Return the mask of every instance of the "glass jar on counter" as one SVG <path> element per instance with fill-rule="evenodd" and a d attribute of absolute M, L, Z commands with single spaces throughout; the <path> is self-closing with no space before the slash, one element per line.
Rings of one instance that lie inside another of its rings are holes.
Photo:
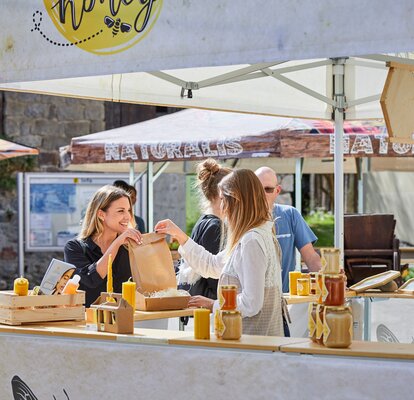
<path fill-rule="evenodd" d="M 223 310 L 235 310 L 237 307 L 237 285 L 220 285 L 219 288 L 219 301 L 220 309 Z"/>
<path fill-rule="evenodd" d="M 240 340 L 242 333 L 242 319 L 240 311 L 235 310 L 231 311 L 221 310 L 217 310 L 217 313 L 215 317 L 215 331 L 217 338 L 225 340 Z"/>
<path fill-rule="evenodd" d="M 343 306 L 339 307 L 335 306 L 326 306 L 323 313 L 323 317 L 324 321 L 323 326 L 323 343 L 326 347 L 335 348 L 346 348 L 350 346 L 352 342 L 353 319 L 352 316 L 351 308 L 347 306 Z"/>
<path fill-rule="evenodd" d="M 307 277 L 303 277 L 298 279 L 297 282 L 297 295 L 302 296 L 308 296 L 310 293 L 310 280 L 309 276 Z"/>
<path fill-rule="evenodd" d="M 323 280 L 323 286 L 326 291 L 326 295 L 324 299 L 324 304 L 327 306 L 342 306 L 345 300 L 346 278 L 345 274 L 325 274 Z"/>
<path fill-rule="evenodd" d="M 316 295 L 317 299 L 316 300 L 318 304 L 323 304 L 324 300 L 324 296 L 326 295 L 326 289 L 324 285 L 324 277 L 323 273 L 319 272 L 320 273 L 316 273 Z M 325 288 L 325 292 L 324 290 Z"/>
<path fill-rule="evenodd" d="M 314 302 L 310 303 L 309 302 L 308 313 L 308 322 L 309 338 L 314 342 L 316 342 L 316 311 L 318 304 Z"/>

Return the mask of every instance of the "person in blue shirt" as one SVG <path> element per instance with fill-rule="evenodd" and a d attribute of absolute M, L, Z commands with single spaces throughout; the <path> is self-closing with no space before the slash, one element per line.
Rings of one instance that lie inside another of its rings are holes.
<path fill-rule="evenodd" d="M 295 270 L 296 266 L 296 262 L 295 247 L 299 250 L 302 259 L 307 266 L 310 272 L 315 272 L 321 270 L 321 261 L 320 257 L 313 246 L 317 239 L 316 235 L 311 230 L 297 209 L 288 205 L 275 204 L 276 200 L 281 190 L 275 171 L 268 167 L 261 167 L 255 171 L 264 188 L 269 207 L 272 211 L 276 227 L 276 235 L 282 250 L 282 278 L 283 292 L 289 292 L 289 272 Z"/>

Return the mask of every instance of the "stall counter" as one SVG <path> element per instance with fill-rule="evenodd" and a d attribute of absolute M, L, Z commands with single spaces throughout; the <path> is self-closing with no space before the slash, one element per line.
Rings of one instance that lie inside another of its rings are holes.
<path fill-rule="evenodd" d="M 350 349 L 329 349 L 310 343 L 308 339 L 249 336 L 243 336 L 242 341 L 195 341 L 190 332 L 142 329 L 136 327 L 133 335 L 119 335 L 88 330 L 86 325 L 67 322 L 14 327 L 10 326 L 0 326 L 0 399 L 14 399 L 12 392 L 20 385 L 27 385 L 37 398 L 76 399 L 133 399 L 137 398 L 204 399 L 208 396 L 216 399 L 227 398 L 229 393 L 234 398 L 298 399 L 305 392 L 308 399 L 351 398 L 375 399 L 398 398 L 411 398 L 410 382 L 414 374 L 414 345 L 379 343 L 354 342 Z"/>

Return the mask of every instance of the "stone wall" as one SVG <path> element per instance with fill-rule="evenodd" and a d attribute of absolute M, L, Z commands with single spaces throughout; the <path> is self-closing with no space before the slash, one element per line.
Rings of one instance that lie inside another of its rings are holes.
<path fill-rule="evenodd" d="M 59 172 L 58 147 L 68 145 L 72 137 L 107 130 L 107 121 L 110 128 L 135 122 L 157 116 L 163 111 L 157 107 L 147 108 L 115 105 L 101 102 L 31 94 L 7 92 L 0 92 L 0 134 L 13 141 L 40 149 L 36 171 L 49 172 Z M 13 280 L 18 274 L 18 202 L 16 189 L 6 190 L 0 187 L 0 289 L 11 288 Z M 167 175 L 159 178 L 155 186 L 155 220 L 167 217 L 174 219 L 181 226 L 185 226 L 185 203 L 182 199 L 185 194 L 185 176 Z M 39 283 L 52 257 L 63 259 L 63 253 L 24 252 L 25 274 L 31 283 L 31 287 Z M 174 204 L 166 194 L 173 195 L 178 201 Z"/>

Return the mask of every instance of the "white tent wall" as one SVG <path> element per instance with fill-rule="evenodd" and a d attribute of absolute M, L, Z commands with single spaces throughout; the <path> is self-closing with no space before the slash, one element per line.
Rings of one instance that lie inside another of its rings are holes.
<path fill-rule="evenodd" d="M 111 2 L 55 1 L 26 0 L 18 3 L 14 0 L 3 0 L 0 21 L 4 34 L 0 39 L 1 59 L 0 82 L 12 82 L 147 71 L 153 71 L 250 63 L 332 57 L 412 50 L 414 35 L 414 11 L 411 0 L 349 0 L 345 2 L 318 0 L 309 1 L 225 0 L 212 0 L 208 2 L 181 0 L 173 1 L 119 2 L 119 10 L 110 9 Z M 122 34 L 114 35 L 104 21 L 107 16 L 121 19 L 132 26 L 128 35 Z M 140 33 L 133 21 L 141 11 L 149 17 L 144 30 Z M 73 25 L 79 25 L 73 29 L 71 13 L 76 16 Z"/>
<path fill-rule="evenodd" d="M 414 224 L 414 216 L 412 204 L 412 200 L 414 197 L 414 181 L 412 172 L 381 171 L 383 172 L 371 172 L 364 174 L 364 182 L 365 212 L 370 213 L 393 213 L 396 220 L 396 236 L 402 241 L 411 245 L 414 244 L 413 228 Z"/>

